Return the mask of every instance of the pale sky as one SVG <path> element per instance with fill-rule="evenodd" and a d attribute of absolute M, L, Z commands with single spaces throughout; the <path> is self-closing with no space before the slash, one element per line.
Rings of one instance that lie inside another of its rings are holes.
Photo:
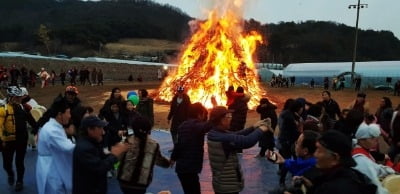
<path fill-rule="evenodd" d="M 331 21 L 345 24 L 354 27 L 356 23 L 356 9 L 348 9 L 349 4 L 357 4 L 357 0 L 245 0 L 244 17 L 248 19 L 252 18 L 259 21 L 264 24 L 267 23 L 277 23 L 281 21 L 291 21 L 298 22 L 310 20 L 325 21 Z M 386 30 L 392 31 L 396 37 L 400 39 L 400 0 L 361 0 L 361 4 L 368 4 L 368 8 L 360 9 L 359 26 L 360 29 Z M 205 10 L 210 10 L 213 6 L 213 2 L 217 2 L 222 0 L 152 0 L 162 4 L 168 4 L 179 8 L 184 12 L 191 16 L 196 18 L 205 19 L 207 15 Z"/>

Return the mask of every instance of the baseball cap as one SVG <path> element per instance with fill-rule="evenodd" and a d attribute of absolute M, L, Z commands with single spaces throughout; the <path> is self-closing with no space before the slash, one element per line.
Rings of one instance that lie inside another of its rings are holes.
<path fill-rule="evenodd" d="M 356 135 L 355 133 L 355 138 L 357 139 L 361 139 L 372 138 L 379 137 L 381 133 L 380 128 L 381 127 L 377 124 L 369 124 L 369 125 L 364 122 L 362 123 L 361 123 L 357 130 Z"/>
<path fill-rule="evenodd" d="M 86 129 L 90 127 L 105 127 L 108 123 L 100 119 L 99 117 L 95 116 L 90 116 L 83 118 L 81 122 L 81 127 L 82 129 Z"/>
<path fill-rule="evenodd" d="M 319 144 L 323 146 L 325 148 L 333 152 L 338 154 L 340 156 L 342 165 L 348 167 L 352 167 L 356 166 L 356 163 L 352 157 L 351 153 L 352 151 L 352 144 L 351 140 L 347 136 L 340 132 L 334 130 L 330 130 L 328 131 L 323 133 L 319 139 L 318 140 Z"/>

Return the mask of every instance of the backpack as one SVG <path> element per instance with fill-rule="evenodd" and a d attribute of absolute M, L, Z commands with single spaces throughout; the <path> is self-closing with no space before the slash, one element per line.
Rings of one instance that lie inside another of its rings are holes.
<path fill-rule="evenodd" d="M 9 115 L 6 104 L 6 101 L 1 99 L 0 100 L 0 107 L 4 107 L 5 111 L 6 111 L 6 113 L 5 117 L 4 122 L 6 122 L 6 120 Z M 0 151 L 1 153 L 3 149 L 3 145 L 2 145 L 3 143 L 1 139 L 0 140 Z"/>
<path fill-rule="evenodd" d="M 354 179 L 358 184 L 361 192 L 365 194 L 376 194 L 377 188 L 377 186 L 373 183 L 372 182 L 366 175 L 362 173 L 357 170 L 353 169 L 351 169 L 352 171 L 355 175 L 355 179 Z"/>
<path fill-rule="evenodd" d="M 14 114 L 9 114 L 8 108 L 6 107 L 8 107 L 6 103 L 4 106 L 1 107 L 4 107 L 5 113 L 4 121 L 3 125 L 7 122 L 7 118 L 11 115 L 13 120 L 13 124 L 15 122 L 14 119 Z M 4 135 L 8 135 L 8 133 L 4 128 Z M 14 132 L 15 134 L 15 129 Z"/>

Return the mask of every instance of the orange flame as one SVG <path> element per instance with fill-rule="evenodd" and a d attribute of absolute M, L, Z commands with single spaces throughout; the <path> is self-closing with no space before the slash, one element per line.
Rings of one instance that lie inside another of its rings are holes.
<path fill-rule="evenodd" d="M 253 57 L 257 43 L 262 43 L 262 37 L 257 32 L 253 31 L 247 35 L 243 35 L 243 19 L 232 9 L 226 11 L 224 15 L 219 18 L 216 10 L 211 11 L 207 20 L 202 22 L 198 22 L 198 27 L 181 52 L 178 64 L 178 69 L 167 76 L 159 90 L 159 98 L 166 101 L 170 101 L 173 97 L 179 85 L 184 87 L 192 102 L 200 102 L 208 108 L 212 107 L 211 100 L 213 96 L 219 105 L 225 105 L 227 100 L 225 93 L 228 87 L 232 85 L 236 88 L 240 86 L 244 88 L 245 93 L 251 97 L 248 104 L 251 109 L 257 106 L 263 92 L 258 83 L 257 71 L 254 64 Z"/>

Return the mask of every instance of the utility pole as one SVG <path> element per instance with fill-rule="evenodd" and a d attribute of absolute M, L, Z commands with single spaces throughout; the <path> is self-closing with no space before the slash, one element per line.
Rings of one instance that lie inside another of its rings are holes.
<path fill-rule="evenodd" d="M 358 30 L 359 14 L 360 8 L 367 8 L 368 6 L 368 4 L 360 4 L 360 0 L 357 1 L 359 2 L 355 5 L 349 5 L 348 8 L 351 9 L 357 9 L 356 25 L 355 30 L 354 51 L 353 49 L 352 69 L 351 74 L 352 83 L 353 83 L 355 71 L 355 66 L 357 53 L 358 35 Z"/>

